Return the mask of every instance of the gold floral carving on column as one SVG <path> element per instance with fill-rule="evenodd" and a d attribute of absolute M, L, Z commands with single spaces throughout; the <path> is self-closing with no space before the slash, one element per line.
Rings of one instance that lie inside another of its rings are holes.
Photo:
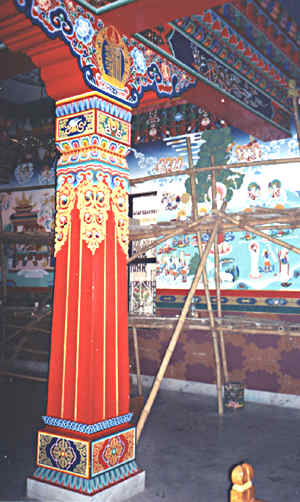
<path fill-rule="evenodd" d="M 58 252 L 63 246 L 67 239 L 70 227 L 71 217 L 71 211 L 73 210 L 75 201 L 75 196 L 73 184 L 73 179 L 70 181 L 67 177 L 64 182 L 57 191 L 56 198 L 56 211 L 55 234 L 55 246 L 54 255 L 56 256 Z"/>
<path fill-rule="evenodd" d="M 111 198 L 112 202 L 112 209 L 114 214 L 116 227 L 116 232 L 118 241 L 122 248 L 125 254 L 128 255 L 129 234 L 128 211 L 128 195 L 124 187 L 123 181 L 121 179 L 118 185 L 113 189 Z"/>
<path fill-rule="evenodd" d="M 108 216 L 111 189 L 103 180 L 99 180 L 95 186 L 92 182 L 85 178 L 77 187 L 77 193 L 78 201 L 77 206 L 80 212 L 81 230 L 81 236 L 93 254 L 99 246 L 106 236 L 106 223 Z"/>

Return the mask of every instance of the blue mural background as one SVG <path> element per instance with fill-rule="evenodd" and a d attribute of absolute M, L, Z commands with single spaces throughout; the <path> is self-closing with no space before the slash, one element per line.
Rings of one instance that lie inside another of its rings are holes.
<path fill-rule="evenodd" d="M 244 161 L 262 161 L 259 166 L 229 170 L 231 176 L 217 175 L 217 201 L 219 208 L 225 198 L 228 202 L 227 211 L 231 213 L 242 211 L 250 211 L 257 207 L 279 209 L 299 208 L 300 198 L 300 186 L 299 167 L 297 163 L 265 166 L 263 160 L 294 157 L 299 155 L 295 126 L 290 138 L 265 143 L 231 127 L 229 133 L 223 130 L 230 140 L 226 150 L 228 164 Z M 300 290 L 300 256 L 288 251 L 248 232 L 228 232 L 219 236 L 219 249 L 221 264 L 221 288 L 228 289 L 273 290 Z M 173 238 L 157 247 L 157 270 L 156 281 L 158 289 L 187 289 L 191 284 L 199 259 L 196 239 L 194 235 L 182 236 Z M 188 167 L 187 151 L 182 137 L 178 137 L 150 143 L 134 145 L 128 160 L 131 178 L 135 178 Z M 182 175 L 150 181 L 133 187 L 133 192 L 157 190 L 158 221 L 185 220 L 191 216 L 191 200 L 186 184 L 187 176 Z M 296 246 L 299 241 L 300 230 L 296 229 L 279 230 L 274 227 L 268 234 Z M 211 190 L 207 172 L 204 177 L 206 184 L 198 203 L 198 215 L 209 213 L 211 206 Z M 201 167 L 201 154 L 203 150 L 205 133 L 190 137 L 194 141 L 193 160 L 195 167 Z M 211 251 L 207 263 L 207 270 L 210 288 L 214 288 L 214 255 Z M 203 243 L 209 239 L 209 234 L 202 234 Z M 235 183 L 235 176 L 240 182 Z M 209 133 L 216 134 L 216 130 Z M 200 281 L 199 288 L 203 287 Z"/>

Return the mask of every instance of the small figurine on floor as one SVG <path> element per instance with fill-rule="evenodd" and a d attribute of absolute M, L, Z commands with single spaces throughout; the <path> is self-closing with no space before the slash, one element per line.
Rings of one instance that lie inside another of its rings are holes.
<path fill-rule="evenodd" d="M 232 470 L 231 479 L 233 484 L 230 493 L 230 502 L 264 502 L 255 498 L 255 492 L 253 484 L 254 472 L 252 466 L 246 463 L 237 466 Z"/>

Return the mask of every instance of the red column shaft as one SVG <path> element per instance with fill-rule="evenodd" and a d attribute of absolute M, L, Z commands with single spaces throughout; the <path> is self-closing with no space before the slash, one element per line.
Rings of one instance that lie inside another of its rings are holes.
<path fill-rule="evenodd" d="M 64 153 L 58 165 L 57 211 L 56 220 L 56 266 L 54 306 L 47 415 L 86 424 L 92 424 L 129 413 L 129 367 L 128 344 L 127 255 L 128 229 L 126 182 L 126 162 L 117 151 L 117 139 L 113 138 L 108 156 L 99 145 L 110 145 L 109 140 L 97 132 L 103 126 L 95 120 L 98 112 L 93 109 L 94 97 L 91 98 L 91 109 L 59 117 L 57 121 L 56 138 Z M 120 127 L 129 142 L 129 124 L 123 121 L 118 125 L 117 118 L 112 123 Z M 112 120 L 111 116 L 101 112 L 99 120 Z M 84 159 L 80 163 L 78 151 L 83 144 Z M 89 125 L 90 129 L 87 135 L 82 132 L 82 128 Z M 125 145 L 121 145 L 120 152 L 126 152 Z M 88 101 L 85 96 L 84 101 L 85 106 Z M 80 126 L 76 132 L 76 123 Z M 74 140 L 74 134 L 80 138 Z M 115 102 L 110 111 L 115 109 Z"/>

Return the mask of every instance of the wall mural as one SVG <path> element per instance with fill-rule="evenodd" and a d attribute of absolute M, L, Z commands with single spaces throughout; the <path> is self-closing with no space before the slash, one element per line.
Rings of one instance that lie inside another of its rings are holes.
<path fill-rule="evenodd" d="M 229 213 L 259 207 L 290 208 L 299 206 L 300 186 L 295 185 L 298 175 L 298 167 L 294 165 L 263 167 L 263 159 L 294 157 L 299 155 L 295 130 L 289 139 L 264 143 L 218 121 L 208 113 L 191 105 L 182 104 L 171 109 L 143 114 L 143 121 L 138 115 L 132 119 L 136 126 L 135 142 L 128 159 L 131 178 L 188 168 L 184 134 L 187 130 L 191 135 L 194 165 L 209 165 L 210 155 L 214 155 L 216 163 L 232 163 L 242 161 L 261 160 L 261 165 L 255 168 L 231 169 L 225 170 L 217 175 L 217 198 L 219 207 L 226 198 Z M 219 247 L 221 266 L 222 289 L 234 291 L 282 291 L 291 292 L 300 290 L 300 265 L 298 256 L 263 240 L 247 232 L 229 232 L 219 235 Z M 30 185 L 54 183 L 54 167 L 47 158 L 37 159 L 30 158 L 22 160 L 14 169 L 10 186 L 24 186 L 24 191 L 1 195 L 5 230 L 16 231 L 53 231 L 54 190 L 30 191 Z M 157 290 L 188 290 L 199 260 L 195 235 L 182 236 L 170 240 L 157 248 L 156 280 L 151 266 L 151 282 L 156 281 Z M 8 246 L 8 278 L 12 286 L 48 286 L 52 284 L 53 270 L 48 247 L 33 249 L 29 245 Z M 132 188 L 132 192 L 156 192 L 155 217 L 159 221 L 183 220 L 191 216 L 191 192 L 188 176 L 180 176 L 148 182 Z M 198 175 L 198 211 L 200 215 L 209 212 L 211 207 L 211 190 L 209 180 L 205 172 Z M 300 234 L 299 230 L 279 230 L 273 229 L 271 235 L 295 244 Z M 211 252 L 207 268 L 210 287 L 214 289 L 213 256 Z M 143 125 L 147 123 L 146 131 L 153 130 L 151 135 L 143 133 Z M 209 238 L 209 234 L 202 234 L 203 244 Z M 206 128 L 198 133 L 193 131 Z M 185 121 L 185 128 L 180 122 Z"/>
<path fill-rule="evenodd" d="M 216 164 L 261 160 L 261 165 L 255 168 L 227 169 L 217 174 L 217 203 L 219 208 L 226 199 L 228 212 L 248 211 L 257 206 L 268 208 L 288 208 L 299 207 L 300 198 L 300 182 L 297 184 L 299 166 L 295 164 L 272 166 L 263 166 L 264 159 L 295 157 L 299 154 L 295 130 L 291 138 L 264 143 L 233 128 L 221 128 L 191 135 L 194 164 L 198 167 L 210 165 L 210 156 L 213 155 Z M 221 288 L 227 290 L 300 291 L 300 261 L 299 256 L 247 232 L 227 232 L 219 235 L 219 249 L 221 265 Z M 157 247 L 157 262 L 156 281 L 158 290 L 186 289 L 190 287 L 199 259 L 196 239 L 195 235 L 181 236 L 175 237 Z M 166 137 L 159 141 L 135 145 L 128 159 L 132 179 L 169 170 L 184 169 L 189 167 L 184 137 Z M 161 178 L 134 187 L 132 191 L 144 191 L 157 190 L 158 221 L 183 220 L 191 216 L 191 190 L 188 176 L 178 176 L 171 178 Z M 198 215 L 208 213 L 211 208 L 211 190 L 209 177 L 206 172 L 197 175 Z M 299 242 L 300 230 L 274 230 L 267 231 L 273 236 L 292 244 Z M 214 275 L 214 256 L 212 251 L 208 257 L 207 270 L 210 288 L 215 288 Z M 209 234 L 202 234 L 203 244 L 209 239 Z M 200 281 L 199 288 L 203 287 Z"/>
<path fill-rule="evenodd" d="M 54 220 L 55 198 L 54 189 L 39 190 L 7 193 L 0 194 L 4 231 L 19 232 L 49 232 L 54 230 Z M 45 244 L 29 243 L 17 243 L 15 244 L 5 244 L 5 253 L 7 257 L 7 276 L 8 286 L 15 287 L 47 287 L 52 286 L 54 275 L 54 266 L 53 251 L 50 246 Z"/>

